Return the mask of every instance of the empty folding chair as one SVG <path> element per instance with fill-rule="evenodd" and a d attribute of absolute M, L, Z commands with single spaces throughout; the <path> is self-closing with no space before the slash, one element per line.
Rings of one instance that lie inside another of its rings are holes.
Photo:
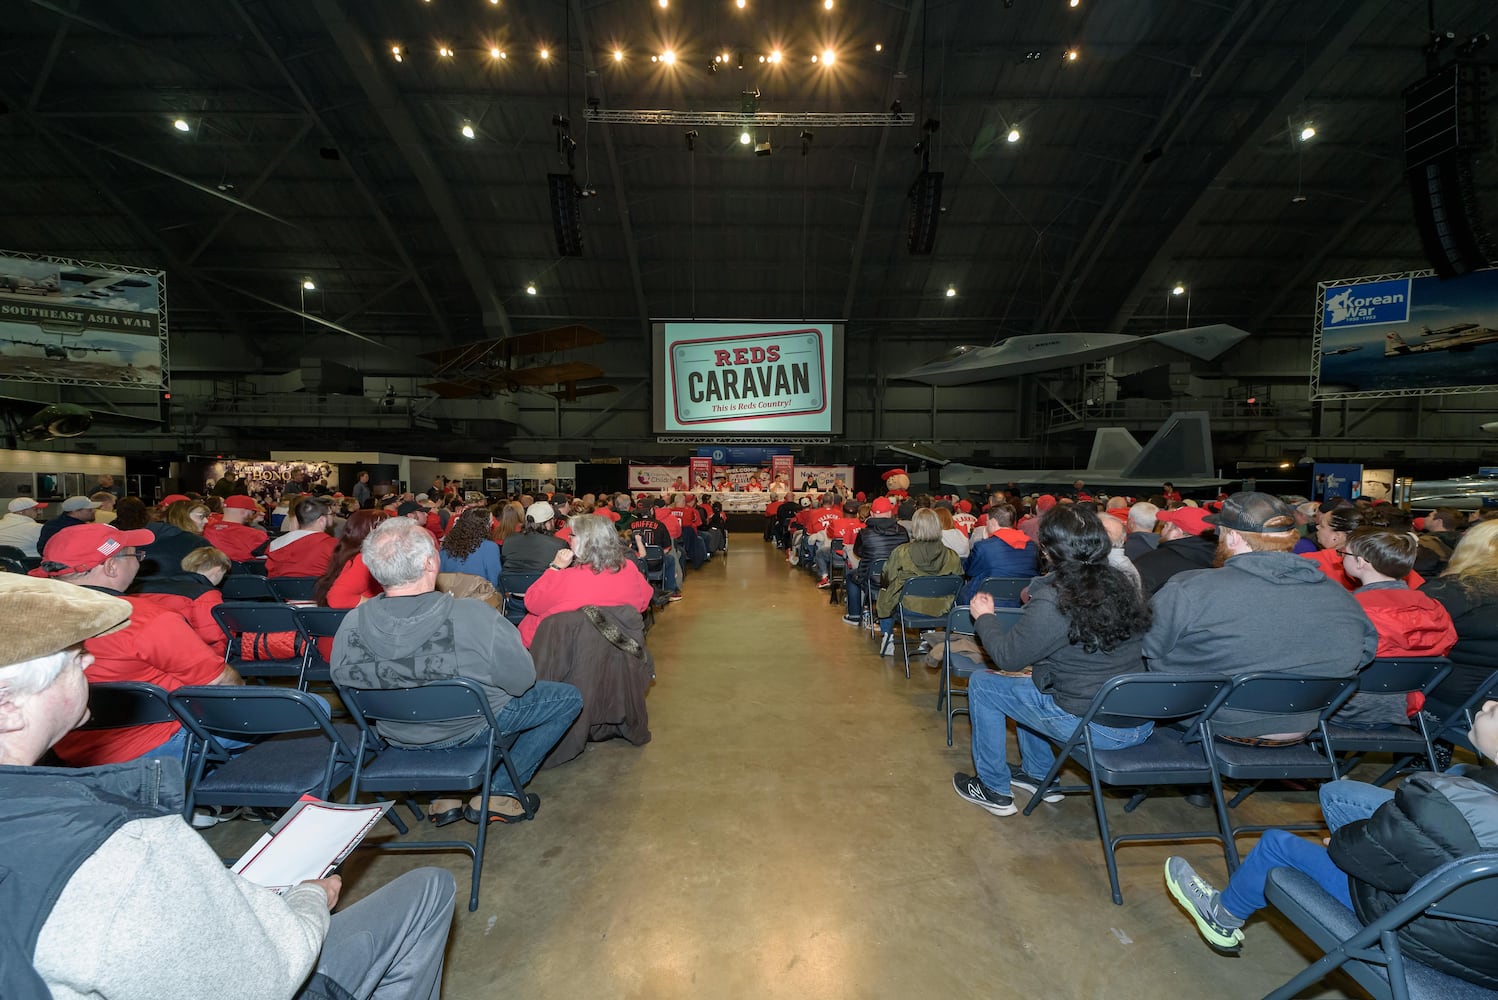
<path fill-rule="evenodd" d="M 974 593 L 986 593 L 994 599 L 997 607 L 1020 607 L 1021 593 L 1032 582 L 1030 577 L 995 577 L 987 577 L 980 585 Z"/>

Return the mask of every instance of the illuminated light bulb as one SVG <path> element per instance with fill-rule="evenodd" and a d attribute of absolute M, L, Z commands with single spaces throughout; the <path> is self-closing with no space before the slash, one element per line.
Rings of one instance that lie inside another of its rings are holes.
<path fill-rule="evenodd" d="M 1017 143 L 1021 138 L 1021 131 L 1016 127 L 1012 127 L 1007 134 L 1006 138 L 1009 143 Z"/>
<path fill-rule="evenodd" d="M 475 138 L 475 131 L 470 121 L 464 119 L 460 131 L 464 138 L 471 139 Z"/>
<path fill-rule="evenodd" d="M 539 51 L 539 57 L 543 60 L 549 60 L 550 56 L 549 49 L 544 48 Z"/>
<path fill-rule="evenodd" d="M 769 55 L 768 60 L 770 63 L 777 64 L 782 61 L 782 53 L 778 50 L 774 50 Z"/>
<path fill-rule="evenodd" d="M 674 65 L 676 58 L 674 51 L 669 49 L 662 53 L 661 60 L 668 65 Z"/>
<path fill-rule="evenodd" d="M 740 9 L 744 9 L 746 6 L 746 0 L 736 0 L 736 6 Z"/>
<path fill-rule="evenodd" d="M 180 132 L 189 132 L 191 127 L 187 121 L 181 118 L 179 118 L 174 120 L 173 127 Z"/>
<path fill-rule="evenodd" d="M 507 52 L 500 50 L 497 57 L 501 60 L 507 60 Z"/>
<path fill-rule="evenodd" d="M 526 294 L 533 296 L 537 294 L 537 288 L 534 282 L 529 282 L 525 288 Z"/>
<path fill-rule="evenodd" d="M 945 296 L 948 298 L 956 297 L 957 291 L 955 285 L 949 284 L 945 292 Z"/>
<path fill-rule="evenodd" d="M 393 57 L 397 62 L 403 62 L 403 53 L 401 47 L 398 45 L 393 45 L 390 50 Z"/>
<path fill-rule="evenodd" d="M 1308 141 L 1316 135 L 1316 129 L 1311 124 L 1307 123 L 1299 133 L 1300 141 Z"/>
<path fill-rule="evenodd" d="M 502 58 L 502 51 L 497 47 L 490 47 L 489 53 L 492 59 L 497 59 Z"/>
<path fill-rule="evenodd" d="M 764 64 L 767 60 L 764 55 L 760 55 L 758 58 L 759 63 Z"/>
<path fill-rule="evenodd" d="M 1079 57 L 1079 52 L 1075 47 L 1067 50 L 1065 57 L 1067 61 L 1072 62 L 1076 61 Z"/>
<path fill-rule="evenodd" d="M 1080 0 L 1069 0 L 1069 7 L 1075 8 L 1079 6 Z"/>
<path fill-rule="evenodd" d="M 876 43 L 874 46 L 874 52 L 882 52 L 882 47 L 883 49 L 882 43 Z"/>
<path fill-rule="evenodd" d="M 740 144 L 746 145 L 750 144 L 752 140 L 752 136 L 747 131 L 741 133 L 739 140 Z"/>
<path fill-rule="evenodd" d="M 828 66 L 832 65 L 835 61 L 836 57 L 834 52 L 829 49 L 823 52 L 821 57 L 823 65 Z"/>
<path fill-rule="evenodd" d="M 446 58 L 451 58 L 453 55 L 453 51 L 450 47 L 442 46 L 439 49 L 439 56 Z"/>
<path fill-rule="evenodd" d="M 622 62 L 624 57 L 622 50 L 616 49 L 613 52 L 613 57 L 615 62 Z"/>
<path fill-rule="evenodd" d="M 721 54 L 721 62 L 726 65 L 730 63 L 731 59 L 731 54 L 726 51 Z"/>
<path fill-rule="evenodd" d="M 825 10 L 831 11 L 834 7 L 834 0 L 824 0 L 823 6 Z"/>
<path fill-rule="evenodd" d="M 1175 296 L 1179 296 L 1185 294 L 1186 290 L 1185 285 L 1178 283 L 1172 289 L 1171 293 Z"/>
<path fill-rule="evenodd" d="M 652 63 L 656 63 L 659 61 L 659 57 L 656 55 L 651 55 L 650 60 Z"/>
<path fill-rule="evenodd" d="M 305 290 L 312 291 L 316 290 L 315 282 L 309 277 L 304 277 L 302 284 L 302 288 Z"/>
<path fill-rule="evenodd" d="M 668 8 L 669 4 L 669 0 L 658 0 L 658 6 L 662 9 Z"/>

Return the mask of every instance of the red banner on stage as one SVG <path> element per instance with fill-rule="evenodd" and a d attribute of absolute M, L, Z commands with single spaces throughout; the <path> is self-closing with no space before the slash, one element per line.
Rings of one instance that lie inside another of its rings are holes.
<path fill-rule="evenodd" d="M 788 491 L 795 490 L 794 475 L 794 456 L 789 454 L 771 455 L 771 466 L 772 480 L 784 484 L 784 488 Z"/>

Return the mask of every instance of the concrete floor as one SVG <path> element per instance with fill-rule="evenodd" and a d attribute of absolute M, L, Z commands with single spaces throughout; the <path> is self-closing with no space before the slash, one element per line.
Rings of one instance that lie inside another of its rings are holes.
<path fill-rule="evenodd" d="M 911 680 L 859 630 L 846 626 L 813 582 L 755 535 L 735 535 L 731 555 L 687 577 L 684 601 L 663 611 L 649 638 L 659 675 L 649 698 L 653 742 L 639 749 L 618 741 L 591 745 L 586 755 L 531 782 L 544 801 L 536 822 L 492 829 L 479 909 L 466 911 L 468 866 L 460 854 L 357 854 L 346 868 L 346 903 L 419 863 L 445 865 L 457 875 L 461 893 L 452 936 L 444 997 L 737 998 L 1130 997 L 1259 998 L 1305 966 L 1306 942 L 1277 916 L 1251 921 L 1241 957 L 1212 952 L 1163 889 L 1161 870 L 1167 854 L 1182 853 L 1220 885 L 1225 879 L 1224 859 L 1211 844 L 1125 846 L 1119 854 L 1125 905 L 1111 903 L 1092 808 L 1084 796 L 1041 807 L 1030 817 L 996 818 L 959 799 L 950 787 L 953 770 L 971 770 L 966 719 L 958 718 L 955 747 L 946 748 L 942 718 L 935 710 L 936 674 L 917 667 Z M 1117 799 L 1110 810 L 1120 832 L 1202 825 L 1206 814 L 1164 797 L 1124 817 Z M 1258 793 L 1240 808 L 1244 823 L 1319 819 L 1311 792 Z M 241 851 L 259 833 L 255 824 L 234 822 L 211 831 L 210 839 L 225 856 Z M 1307 996 L 1341 997 L 1350 986 L 1340 981 Z"/>

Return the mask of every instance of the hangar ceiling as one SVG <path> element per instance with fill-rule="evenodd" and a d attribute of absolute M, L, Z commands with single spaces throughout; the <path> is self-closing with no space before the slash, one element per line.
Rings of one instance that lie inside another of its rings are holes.
<path fill-rule="evenodd" d="M 646 435 L 648 320 L 664 317 L 834 318 L 848 320 L 850 378 L 874 385 L 896 367 L 1016 333 L 1077 331 L 1147 333 L 1192 323 L 1229 323 L 1248 329 L 1255 339 L 1218 367 L 1266 374 L 1264 357 L 1307 355 L 1315 280 L 1425 267 L 1403 182 L 1402 89 L 1423 73 L 1427 5 L 1411 0 L 33 0 L 10 3 L 0 47 L 0 248 L 156 267 L 167 270 L 177 394 L 219 415 L 276 390 L 245 372 L 281 373 L 331 360 L 486 447 L 529 435 L 554 447 L 587 427 L 624 414 L 629 435 Z M 604 334 L 587 358 L 619 393 L 566 404 L 578 408 L 568 424 L 549 395 L 468 403 L 466 411 L 421 398 L 419 353 L 578 322 Z M 590 122 L 589 110 L 740 111 L 747 90 L 761 111 L 887 115 L 886 125 L 756 129 L 748 146 L 733 127 Z M 929 256 L 906 253 L 907 192 L 923 160 L 914 147 L 924 139 L 931 169 L 945 173 L 938 237 Z M 547 173 L 567 171 L 596 196 L 581 200 L 583 256 L 559 257 L 547 198 Z M 1486 0 L 1443 0 L 1434 6 L 1440 28 L 1465 38 L 1498 27 L 1498 11 Z M 1491 169 L 1479 172 L 1484 200 L 1498 187 Z M 876 410 L 878 387 L 849 396 Z"/>

